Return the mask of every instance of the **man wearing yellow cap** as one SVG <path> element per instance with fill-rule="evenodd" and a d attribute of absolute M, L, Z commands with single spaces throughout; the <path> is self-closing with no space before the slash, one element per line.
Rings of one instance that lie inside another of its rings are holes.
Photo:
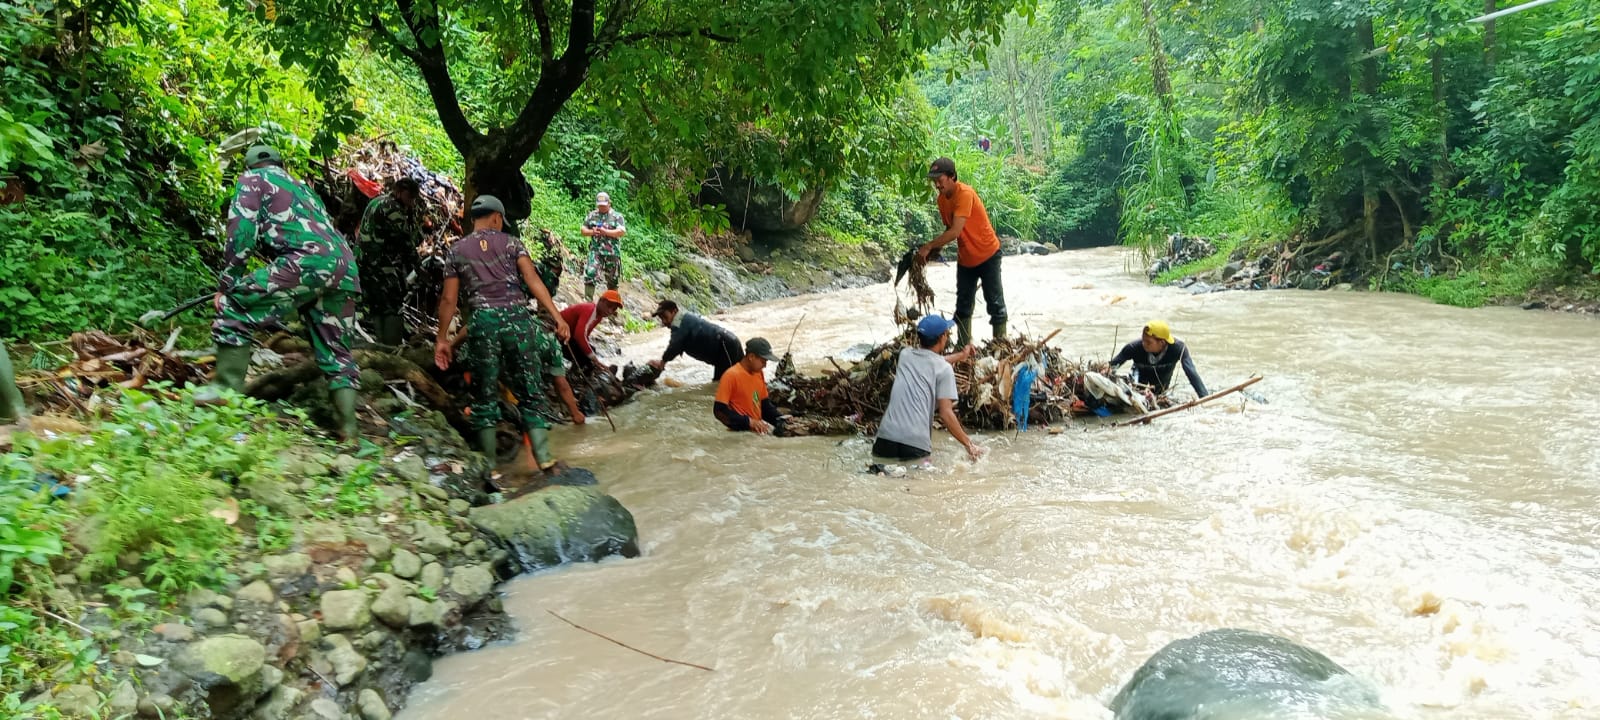
<path fill-rule="evenodd" d="M 1137 382 L 1151 386 L 1158 396 L 1166 394 L 1170 388 L 1175 368 L 1181 366 L 1197 397 L 1204 397 L 1209 394 L 1198 373 L 1188 349 L 1183 342 L 1174 338 L 1167 323 L 1161 320 L 1151 320 L 1143 329 L 1141 339 L 1126 344 L 1110 362 L 1112 370 L 1131 360 L 1134 364 L 1134 377 Z"/>

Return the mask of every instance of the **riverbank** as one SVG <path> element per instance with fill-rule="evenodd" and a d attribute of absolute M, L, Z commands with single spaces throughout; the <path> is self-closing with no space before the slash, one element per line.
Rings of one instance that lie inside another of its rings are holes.
<path fill-rule="evenodd" d="M 637 554 L 637 532 L 628 510 L 598 490 L 588 471 L 571 469 L 550 484 L 509 502 L 485 492 L 488 469 L 437 412 L 407 411 L 378 381 L 364 397 L 364 436 L 358 447 L 343 447 L 304 433 L 305 415 L 248 400 L 220 409 L 196 408 L 183 393 L 131 391 L 105 400 L 100 417 L 85 424 L 59 417 L 36 417 L 27 430 L 10 433 L 0 481 L 0 591 L 10 595 L 0 631 L 5 662 L 0 693 L 0 715 L 10 718 L 248 717 L 257 720 L 383 720 L 404 705 L 412 685 L 430 677 L 433 658 L 510 637 L 514 631 L 494 590 L 501 580 L 565 562 Z"/>

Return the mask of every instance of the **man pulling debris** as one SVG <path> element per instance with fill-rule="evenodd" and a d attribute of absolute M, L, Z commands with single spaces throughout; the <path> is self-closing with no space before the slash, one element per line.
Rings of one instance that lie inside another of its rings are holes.
<path fill-rule="evenodd" d="M 936 315 L 927 315 L 918 322 L 917 331 L 920 347 L 901 349 L 887 408 L 878 430 L 872 450 L 873 456 L 899 460 L 913 460 L 929 456 L 932 450 L 931 423 L 938 416 L 952 437 L 962 444 L 973 461 L 979 459 L 986 451 L 968 437 L 954 411 L 958 393 L 953 364 L 969 359 L 974 351 L 971 346 L 949 356 L 942 355 L 950 340 L 950 331 L 956 323 Z"/>
<path fill-rule="evenodd" d="M 937 204 L 941 220 L 948 230 L 917 249 L 918 256 L 925 262 L 933 252 L 952 242 L 958 243 L 957 290 L 955 320 L 959 332 L 956 348 L 965 348 L 973 341 L 971 324 L 977 289 L 981 283 L 994 338 L 1003 338 L 1006 332 L 1007 316 L 1002 284 L 1000 242 L 988 218 L 984 204 L 971 186 L 958 181 L 958 174 L 953 160 L 941 157 L 933 162 L 927 175 L 938 191 Z"/>
<path fill-rule="evenodd" d="M 195 395 L 198 403 L 220 402 L 220 389 L 242 392 L 251 357 L 251 334 L 297 309 L 304 315 L 316 364 L 329 377 L 339 434 L 348 442 L 357 432 L 355 410 L 359 372 L 348 343 L 356 331 L 356 301 L 361 293 L 358 269 L 349 244 L 337 231 L 315 193 L 284 170 L 280 153 L 272 147 L 257 144 L 245 152 L 246 171 L 240 176 L 228 218 L 228 240 L 219 290 L 214 299 L 217 316 L 212 328 L 217 351 L 216 372 L 213 382 Z M 262 257 L 267 263 L 251 273 L 245 264 L 253 254 Z"/>
<path fill-rule="evenodd" d="M 626 233 L 625 221 L 621 213 L 613 211 L 608 193 L 600 192 L 596 198 L 596 209 L 588 214 L 583 223 L 582 234 L 590 239 L 590 250 L 585 272 L 585 298 L 593 302 L 597 279 L 603 278 L 609 290 L 618 289 L 621 272 L 621 256 L 620 251 L 621 239 Z"/>
<path fill-rule="evenodd" d="M 401 314 L 406 292 L 407 278 L 420 269 L 418 249 L 423 233 L 422 204 L 419 182 L 406 176 L 394 182 L 389 191 L 374 198 L 367 206 L 358 231 L 356 248 L 363 285 L 363 309 L 378 341 L 386 345 L 397 346 L 404 340 L 404 326 Z"/>
<path fill-rule="evenodd" d="M 1125 362 L 1133 361 L 1135 381 L 1152 387 L 1157 395 L 1164 395 L 1169 391 L 1175 368 L 1181 366 L 1197 397 L 1205 398 L 1208 392 L 1198 373 L 1188 349 L 1182 341 L 1175 339 L 1166 321 L 1154 320 L 1144 326 L 1140 340 L 1131 342 L 1124 346 L 1110 362 L 1110 367 L 1114 370 Z"/>
<path fill-rule="evenodd" d="M 744 352 L 740 342 L 734 334 L 696 314 L 680 311 L 678 306 L 673 300 L 662 300 L 654 314 L 663 326 L 672 329 L 668 346 L 660 359 L 650 361 L 648 365 L 659 370 L 680 355 L 685 354 L 713 366 L 713 381 L 719 381 L 725 372 L 743 357 Z"/>
<path fill-rule="evenodd" d="M 599 359 L 592 345 L 591 336 L 600 323 L 616 314 L 622 305 L 622 299 L 618 290 L 606 290 L 596 303 L 578 303 L 565 308 L 560 312 L 571 331 L 571 337 L 566 346 L 568 352 L 574 363 L 582 363 L 593 367 L 595 371 L 605 374 L 611 374 L 614 369 Z"/>
<path fill-rule="evenodd" d="M 14 369 L 4 343 L 0 341 L 0 425 L 7 425 L 15 423 L 27 414 L 23 398 L 15 383 Z"/>
<path fill-rule="evenodd" d="M 768 340 L 757 337 L 747 342 L 743 359 L 722 375 L 714 398 L 713 413 L 724 426 L 733 431 L 747 431 L 763 434 L 783 435 L 783 421 L 775 404 L 770 400 L 764 376 L 764 370 L 768 363 L 778 361 Z"/>
<path fill-rule="evenodd" d="M 500 416 L 498 396 L 502 379 L 516 398 L 527 441 L 523 446 L 541 470 L 552 471 L 558 467 L 549 442 L 548 424 L 540 412 L 543 397 L 539 343 L 542 330 L 527 306 L 529 293 L 555 320 L 555 335 L 564 342 L 570 333 L 537 275 L 528 252 L 521 242 L 502 231 L 505 208 L 494 196 L 480 195 L 470 207 L 475 230 L 451 246 L 444 273 L 444 284 L 438 309 L 439 328 L 435 346 L 435 365 L 446 370 L 452 361 L 448 335 L 460 298 L 469 310 L 466 340 L 472 371 L 470 421 L 482 450 L 493 462 L 497 460 L 496 426 Z"/>

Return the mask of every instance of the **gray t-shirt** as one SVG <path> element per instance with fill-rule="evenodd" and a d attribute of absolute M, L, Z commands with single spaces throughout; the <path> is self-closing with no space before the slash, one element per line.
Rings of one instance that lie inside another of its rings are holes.
<path fill-rule="evenodd" d="M 937 410 L 939 399 L 957 400 L 957 386 L 953 368 L 942 356 L 930 350 L 921 348 L 906 348 L 900 352 L 897 370 L 885 416 L 880 424 L 877 437 L 932 452 L 931 425 Z"/>

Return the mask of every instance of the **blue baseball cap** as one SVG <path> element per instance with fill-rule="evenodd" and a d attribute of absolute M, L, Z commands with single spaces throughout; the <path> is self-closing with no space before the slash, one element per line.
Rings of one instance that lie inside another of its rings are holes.
<path fill-rule="evenodd" d="M 954 327 L 956 323 L 938 315 L 931 314 L 923 317 L 917 324 L 917 332 L 923 339 L 931 341 L 936 340 Z"/>

